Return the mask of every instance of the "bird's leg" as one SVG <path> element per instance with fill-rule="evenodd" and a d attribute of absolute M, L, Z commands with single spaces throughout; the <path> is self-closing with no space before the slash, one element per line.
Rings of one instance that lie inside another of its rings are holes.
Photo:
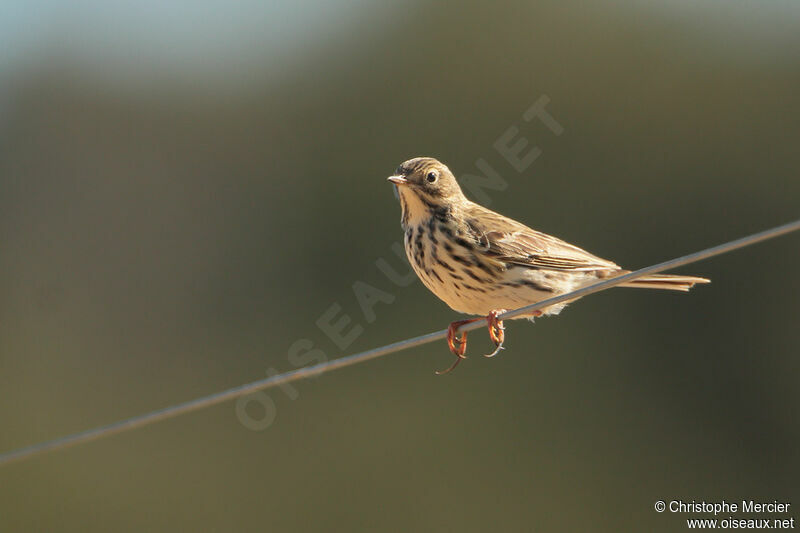
<path fill-rule="evenodd" d="M 459 339 L 457 329 L 466 324 L 472 323 L 484 319 L 482 318 L 476 318 L 457 321 L 452 322 L 448 327 L 447 336 L 448 347 L 453 354 L 457 356 L 453 364 L 447 369 L 443 371 L 437 371 L 436 375 L 442 375 L 450 372 L 459 364 L 461 360 L 466 358 L 465 354 L 467 343 L 467 332 L 463 330 Z"/>
<path fill-rule="evenodd" d="M 466 358 L 465 356 L 467 339 L 467 332 L 465 331 L 461 332 L 461 336 L 459 339 L 457 330 L 462 326 L 484 319 L 482 318 L 475 318 L 452 322 L 448 327 L 447 336 L 448 345 L 452 353 L 461 359 Z"/>
<path fill-rule="evenodd" d="M 490 358 L 496 355 L 503 349 L 504 335 L 504 329 L 503 320 L 498 320 L 497 316 L 504 313 L 508 310 L 502 309 L 490 311 L 486 318 L 490 337 L 495 344 L 496 348 L 491 354 L 486 354 L 483 356 Z M 537 317 L 542 316 L 542 312 L 538 310 L 531 313 L 532 315 Z"/>
<path fill-rule="evenodd" d="M 499 310 L 494 310 L 489 313 L 486 318 L 490 337 L 496 348 L 491 354 L 485 354 L 485 357 L 493 357 L 499 353 L 499 351 L 503 349 L 504 335 L 504 328 L 503 321 L 497 319 L 498 315 L 505 313 L 506 309 L 497 309 Z"/>

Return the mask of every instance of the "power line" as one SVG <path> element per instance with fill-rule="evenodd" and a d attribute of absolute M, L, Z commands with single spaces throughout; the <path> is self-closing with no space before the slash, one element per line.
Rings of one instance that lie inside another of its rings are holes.
<path fill-rule="evenodd" d="M 356 364 L 445 338 L 448 330 L 441 330 L 326 362 L 273 376 L 236 387 L 214 394 L 185 402 L 107 425 L 0 454 L 0 466 L 28 459 L 34 456 L 103 438 L 192 412 L 252 393 Z M 574 291 L 498 315 L 499 320 L 508 319 L 556 304 L 598 292 L 642 277 L 699 261 L 789 233 L 800 229 L 800 220 L 792 222 L 713 247 L 648 267 L 617 277 L 584 287 Z M 485 327 L 481 322 L 463 325 L 459 331 L 467 331 Z"/>

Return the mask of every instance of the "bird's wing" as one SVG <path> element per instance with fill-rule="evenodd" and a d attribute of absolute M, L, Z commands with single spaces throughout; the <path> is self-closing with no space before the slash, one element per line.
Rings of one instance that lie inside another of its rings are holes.
<path fill-rule="evenodd" d="M 534 230 L 522 224 L 476 204 L 473 209 L 480 208 L 480 212 L 474 212 L 468 219 L 467 225 L 474 238 L 486 248 L 488 254 L 503 262 L 527 267 L 566 271 L 613 271 L 621 269 L 615 263 L 595 256 L 579 248 L 554 237 Z"/>

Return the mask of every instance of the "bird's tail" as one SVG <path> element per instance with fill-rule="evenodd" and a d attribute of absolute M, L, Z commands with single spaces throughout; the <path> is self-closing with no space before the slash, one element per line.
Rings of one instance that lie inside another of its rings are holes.
<path fill-rule="evenodd" d="M 700 277 L 679 275 L 662 275 L 658 274 L 645 277 L 620 285 L 622 287 L 645 288 L 685 291 L 689 291 L 695 284 L 710 283 L 709 279 Z"/>

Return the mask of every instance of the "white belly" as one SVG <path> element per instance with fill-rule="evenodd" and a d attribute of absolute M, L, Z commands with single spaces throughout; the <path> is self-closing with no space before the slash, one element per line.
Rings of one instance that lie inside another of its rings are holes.
<path fill-rule="evenodd" d="M 573 290 L 573 283 L 566 284 L 562 281 L 558 283 L 558 288 L 551 291 L 548 287 L 553 287 L 553 281 L 545 278 L 546 274 L 560 275 L 562 273 L 555 273 L 515 266 L 506 271 L 499 282 L 483 286 L 485 292 L 471 290 L 462 286 L 456 288 L 453 282 L 445 278 L 445 284 L 434 284 L 423 281 L 429 289 L 453 309 L 466 314 L 479 315 L 486 315 L 491 311 L 501 309 L 512 310 L 536 303 Z M 557 314 L 566 306 L 566 302 L 543 309 L 543 314 Z M 525 280 L 531 283 L 526 285 Z"/>

